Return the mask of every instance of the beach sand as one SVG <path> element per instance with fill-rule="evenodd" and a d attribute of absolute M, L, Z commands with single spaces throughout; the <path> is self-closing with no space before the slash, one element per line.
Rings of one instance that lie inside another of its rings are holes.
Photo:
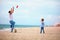
<path fill-rule="evenodd" d="M 12 32 L 11 34 L 10 30 L 6 30 L 0 31 L 0 40 L 60 40 L 60 27 L 45 27 L 45 34 L 41 33 L 43 34 L 40 33 L 40 28 L 38 27 L 30 27 L 26 28 L 15 28 L 17 29 L 17 33 Z"/>

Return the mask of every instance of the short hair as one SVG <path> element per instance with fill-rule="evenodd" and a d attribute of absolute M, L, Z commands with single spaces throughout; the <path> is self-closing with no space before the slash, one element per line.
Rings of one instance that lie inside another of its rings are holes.
<path fill-rule="evenodd" d="M 10 13 L 11 13 L 11 11 L 7 12 Z"/>
<path fill-rule="evenodd" d="M 41 20 L 42 21 L 44 21 L 43 17 Z"/>
<path fill-rule="evenodd" d="M 11 11 L 7 12 L 11 15 L 12 14 Z"/>

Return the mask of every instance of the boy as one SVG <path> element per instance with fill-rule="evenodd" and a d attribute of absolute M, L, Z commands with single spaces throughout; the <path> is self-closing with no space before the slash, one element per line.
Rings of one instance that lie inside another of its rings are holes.
<path fill-rule="evenodd" d="M 44 19 L 42 17 L 41 22 L 41 29 L 40 33 L 43 33 L 41 32 L 45 33 L 44 30 Z"/>

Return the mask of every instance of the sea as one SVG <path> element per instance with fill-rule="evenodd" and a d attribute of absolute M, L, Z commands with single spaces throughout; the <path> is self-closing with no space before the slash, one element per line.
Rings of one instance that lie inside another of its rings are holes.
<path fill-rule="evenodd" d="M 13 26 L 16 28 L 20 28 L 31 27 L 39 27 L 39 25 L 17 25 Z M 3 29 L 10 28 L 10 25 L 6 24 L 0 24 L 0 29 Z"/>

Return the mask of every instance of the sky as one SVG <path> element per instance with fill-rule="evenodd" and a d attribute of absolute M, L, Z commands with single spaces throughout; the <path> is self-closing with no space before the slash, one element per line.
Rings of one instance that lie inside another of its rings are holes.
<path fill-rule="evenodd" d="M 10 21 L 9 17 L 9 13 L 8 12 L 14 5 L 14 10 L 15 10 L 13 15 L 13 19 L 16 23 L 16 25 L 40 25 L 41 21 L 40 22 L 41 18 L 44 18 L 45 25 L 53 25 L 57 23 L 60 23 L 60 0 L 0 0 L 0 24 L 9 24 L 9 19 Z M 16 5 L 18 5 L 18 8 L 16 8 Z"/>

